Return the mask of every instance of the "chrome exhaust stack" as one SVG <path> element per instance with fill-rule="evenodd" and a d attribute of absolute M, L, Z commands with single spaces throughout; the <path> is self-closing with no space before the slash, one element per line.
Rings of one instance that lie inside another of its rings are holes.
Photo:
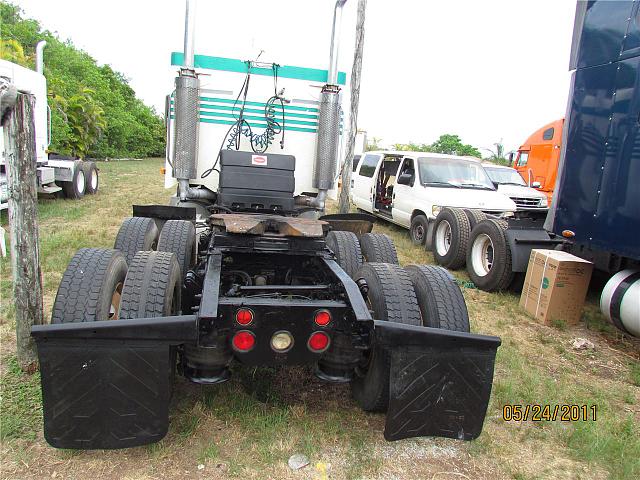
<path fill-rule="evenodd" d="M 178 180 L 180 201 L 185 201 L 189 198 L 202 197 L 200 189 L 193 189 L 189 187 L 189 180 L 197 177 L 197 159 L 199 120 L 199 80 L 195 71 L 194 64 L 195 18 L 195 0 L 186 0 L 183 66 L 175 80 L 175 90 L 174 109 L 175 121 L 173 159 L 173 177 Z"/>
<path fill-rule="evenodd" d="M 36 47 L 35 56 L 35 71 L 43 75 L 44 71 L 43 52 L 44 48 L 47 44 L 46 40 L 42 40 L 37 43 Z"/>
<path fill-rule="evenodd" d="M 338 65 L 342 12 L 346 0 L 337 0 L 335 4 L 331 39 L 330 56 L 327 82 L 322 89 L 321 93 L 318 124 L 316 154 L 313 175 L 313 186 L 318 189 L 318 195 L 308 203 L 315 208 L 324 210 L 327 192 L 334 187 L 338 160 L 338 154 L 340 127 L 340 110 L 338 78 Z"/>

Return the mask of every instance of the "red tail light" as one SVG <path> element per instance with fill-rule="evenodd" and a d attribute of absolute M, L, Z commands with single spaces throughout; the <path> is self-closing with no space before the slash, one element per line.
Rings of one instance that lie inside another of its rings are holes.
<path fill-rule="evenodd" d="M 242 308 L 236 312 L 236 320 L 238 324 L 243 325 L 248 325 L 252 323 L 253 319 L 253 313 L 250 309 Z"/>
<path fill-rule="evenodd" d="M 317 352 L 321 352 L 327 349 L 329 345 L 330 341 L 329 337 L 326 333 L 322 332 L 314 332 L 310 337 L 308 341 L 308 346 L 312 351 Z"/>
<path fill-rule="evenodd" d="M 246 352 L 251 350 L 255 345 L 255 335 L 251 332 L 244 330 L 236 333 L 232 339 L 232 343 L 235 350 L 242 352 Z"/>
<path fill-rule="evenodd" d="M 328 325 L 331 321 L 331 315 L 329 311 L 325 310 L 321 310 L 317 312 L 316 311 L 315 317 L 314 319 L 316 324 L 320 326 L 324 326 Z"/>

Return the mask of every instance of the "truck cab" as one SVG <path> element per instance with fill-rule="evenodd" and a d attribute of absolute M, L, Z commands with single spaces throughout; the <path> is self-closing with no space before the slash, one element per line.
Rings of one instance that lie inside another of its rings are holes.
<path fill-rule="evenodd" d="M 529 187 L 536 188 L 545 194 L 550 205 L 553 193 L 560 157 L 564 119 L 559 119 L 542 127 L 532 134 L 518 150 L 515 155 L 512 166 L 518 171 Z"/>
<path fill-rule="evenodd" d="M 511 215 L 516 209 L 516 205 L 511 199 L 497 191 L 480 162 L 471 158 L 425 152 L 379 151 L 367 152 L 361 160 L 352 178 L 351 198 L 356 207 L 403 227 L 410 228 L 414 217 L 423 216 L 431 224 L 443 207 L 454 207 L 480 210 L 486 213 L 499 216 Z"/>

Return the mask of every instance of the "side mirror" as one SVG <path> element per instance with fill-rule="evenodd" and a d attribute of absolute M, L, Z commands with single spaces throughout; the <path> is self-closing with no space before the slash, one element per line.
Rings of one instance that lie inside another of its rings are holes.
<path fill-rule="evenodd" d="M 403 173 L 398 177 L 397 182 L 398 184 L 411 186 L 410 185 L 412 184 L 413 180 L 413 175 L 412 175 L 408 173 Z"/>
<path fill-rule="evenodd" d="M 513 152 L 509 152 L 508 157 L 509 165 L 512 165 L 514 158 L 514 152 L 512 151 Z"/>
<path fill-rule="evenodd" d="M 492 183 L 495 189 L 497 190 L 499 186 L 499 183 L 494 181 L 492 181 Z"/>
<path fill-rule="evenodd" d="M 534 181 L 531 185 L 532 188 L 537 188 L 535 189 L 541 188 L 541 183 L 538 181 Z"/>

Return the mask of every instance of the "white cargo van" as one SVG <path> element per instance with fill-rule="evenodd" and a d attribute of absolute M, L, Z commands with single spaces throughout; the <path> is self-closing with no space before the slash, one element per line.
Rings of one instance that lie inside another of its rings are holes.
<path fill-rule="evenodd" d="M 445 207 L 455 207 L 463 209 L 474 210 L 501 217 L 511 215 L 516 209 L 515 203 L 506 196 L 498 192 L 479 161 L 469 158 L 432 153 L 393 151 L 372 151 L 364 155 L 352 177 L 351 192 L 352 203 L 358 208 L 401 226 L 409 229 L 412 240 L 417 244 L 424 244 L 426 239 L 431 239 L 431 229 L 440 210 Z"/>

